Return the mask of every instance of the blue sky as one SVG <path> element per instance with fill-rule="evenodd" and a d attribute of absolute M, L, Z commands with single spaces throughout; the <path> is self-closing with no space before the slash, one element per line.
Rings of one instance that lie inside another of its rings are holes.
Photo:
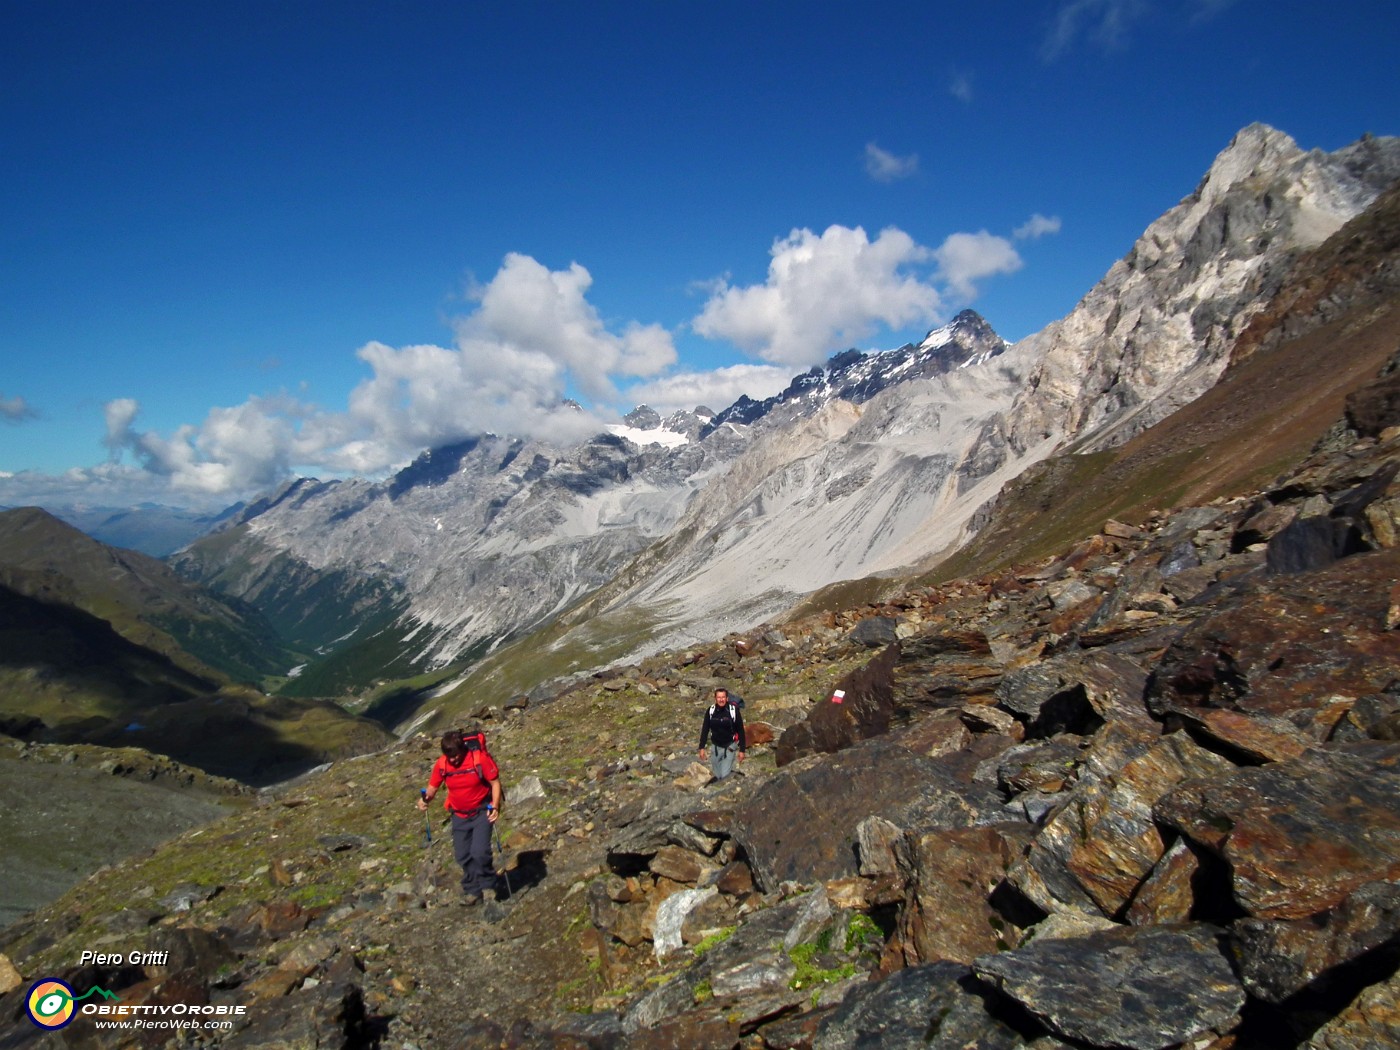
<path fill-rule="evenodd" d="M 1394 4 L 1282 4 L 1240 0 L 1048 0 L 1038 3 L 517 3 L 47 2 L 0 13 L 0 482 L 0 503 L 225 503 L 291 474 L 383 473 L 424 447 L 485 428 L 568 438 L 559 396 L 583 400 L 590 426 L 636 404 L 723 408 L 741 391 L 762 397 L 838 349 L 897 347 L 970 305 L 1011 341 L 1062 317 L 1155 218 L 1188 194 L 1237 129 L 1262 120 L 1310 148 L 1337 149 L 1362 135 L 1400 133 Z"/>

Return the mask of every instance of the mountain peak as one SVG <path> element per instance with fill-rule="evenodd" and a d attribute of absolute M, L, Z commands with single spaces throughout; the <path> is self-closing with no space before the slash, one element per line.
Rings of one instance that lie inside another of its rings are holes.
<path fill-rule="evenodd" d="M 1203 199 L 1213 199 L 1241 181 L 1254 176 L 1276 172 L 1285 164 L 1301 156 L 1303 152 L 1292 137 L 1264 123 L 1255 122 L 1240 130 L 1216 157 L 1197 191 Z"/>

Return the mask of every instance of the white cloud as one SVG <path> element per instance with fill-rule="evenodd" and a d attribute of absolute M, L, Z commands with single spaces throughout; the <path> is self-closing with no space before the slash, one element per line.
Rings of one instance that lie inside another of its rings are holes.
<path fill-rule="evenodd" d="M 528 256 L 511 253 L 491 282 L 472 291 L 477 308 L 455 325 L 455 346 L 416 345 L 397 349 L 374 341 L 356 352 L 372 373 L 355 387 L 343 412 L 330 412 L 288 396 L 251 398 L 240 406 L 214 408 L 200 425 L 184 425 L 167 436 L 134 428 L 139 406 L 133 399 L 116 399 L 105 406 L 106 443 L 116 458 L 128 451 L 151 473 L 167 478 L 172 488 L 193 493 L 235 493 L 265 487 L 298 470 L 373 474 L 399 466 L 423 450 L 487 431 L 568 441 L 600 432 L 607 415 L 562 407 L 571 385 L 606 408 L 618 397 L 615 380 L 655 377 L 677 359 L 670 332 L 656 325 L 628 324 L 619 332 L 610 332 L 586 297 L 592 278 L 581 265 L 553 272 Z"/>
<path fill-rule="evenodd" d="M 0 475 L 0 505 L 57 507 L 66 506 L 89 506 L 128 507 L 143 503 L 172 502 L 169 479 L 141 468 L 127 465 L 104 464 L 96 467 L 71 469 L 55 476 L 27 470 Z M 231 500 L 221 494 L 212 496 L 187 492 L 182 494 L 178 502 L 187 508 L 208 511 L 217 511 L 227 506 Z"/>
<path fill-rule="evenodd" d="M 629 388 L 625 393 L 636 404 L 646 404 L 663 415 L 678 411 L 688 411 L 704 405 L 718 412 L 730 406 L 743 394 L 759 401 L 778 393 L 789 385 L 793 376 L 792 368 L 767 365 L 739 364 L 710 371 L 681 373 Z"/>
<path fill-rule="evenodd" d="M 890 182 L 909 177 L 917 172 L 919 164 L 918 154 L 899 156 L 883 149 L 873 142 L 869 142 L 865 149 L 865 168 L 868 175 L 879 182 Z"/>
<path fill-rule="evenodd" d="M 105 434 L 102 442 L 109 450 L 109 455 L 112 461 L 116 461 L 124 448 L 130 444 L 132 423 L 139 412 L 139 403 L 131 398 L 118 398 L 104 404 Z"/>
<path fill-rule="evenodd" d="M 11 423 L 19 423 L 32 419 L 37 418 L 38 414 L 27 402 L 22 396 L 5 397 L 0 394 L 0 420 Z"/>
<path fill-rule="evenodd" d="M 587 270 L 576 262 L 566 271 L 551 271 L 529 256 L 510 253 L 492 282 L 475 293 L 480 308 L 458 324 L 457 339 L 464 352 L 507 348 L 514 353 L 541 355 L 569 372 L 585 395 L 603 400 L 615 398 L 612 376 L 643 377 L 657 374 L 677 360 L 670 334 L 658 325 L 629 324 L 620 336 L 607 331 L 596 310 L 584 297 L 593 280 Z"/>
<path fill-rule="evenodd" d="M 869 337 L 881 323 L 893 328 L 936 320 L 941 304 L 940 292 L 931 284 L 907 272 L 908 267 L 934 259 L 934 254 L 897 228 L 886 229 L 871 243 L 863 229 L 833 225 L 819 236 L 804 228 L 773 242 L 767 278 L 764 284 L 740 288 L 725 284 L 712 295 L 691 325 L 702 336 L 727 340 L 771 363 L 806 367 L 823 361 L 833 349 L 848 347 Z"/>
<path fill-rule="evenodd" d="M 1035 212 L 1027 222 L 1013 231 L 1013 236 L 1017 239 L 1037 239 L 1042 236 L 1050 234 L 1059 234 L 1062 224 L 1059 217 L 1047 217 Z"/>
<path fill-rule="evenodd" d="M 974 298 L 977 292 L 974 282 L 986 277 L 1016 272 L 1024 264 L 1010 241 L 982 230 L 976 233 L 954 233 L 933 253 L 938 263 L 938 276 L 945 280 L 956 295 L 967 300 Z"/>

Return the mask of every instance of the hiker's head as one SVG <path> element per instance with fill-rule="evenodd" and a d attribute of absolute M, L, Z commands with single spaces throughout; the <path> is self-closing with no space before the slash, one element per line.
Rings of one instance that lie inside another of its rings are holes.
<path fill-rule="evenodd" d="M 726 705 L 729 699 L 729 695 L 726 689 L 721 688 L 716 690 L 714 695 L 716 703 L 720 705 Z"/>
<path fill-rule="evenodd" d="M 443 734 L 441 741 L 441 751 L 450 760 L 460 759 L 465 753 L 465 747 L 461 732 L 457 730 L 452 730 Z"/>

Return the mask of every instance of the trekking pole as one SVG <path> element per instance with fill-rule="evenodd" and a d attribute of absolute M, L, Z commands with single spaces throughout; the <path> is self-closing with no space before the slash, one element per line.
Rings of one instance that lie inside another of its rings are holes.
<path fill-rule="evenodd" d="M 423 848 L 428 849 L 431 845 L 432 841 L 430 823 L 430 817 L 425 810 L 425 843 Z M 426 798 L 427 794 L 426 789 L 420 789 L 420 796 L 426 803 Z"/>
<path fill-rule="evenodd" d="M 500 874 L 504 877 L 507 889 L 507 899 L 513 898 L 513 889 L 510 881 L 508 868 L 505 863 L 505 853 L 500 844 L 498 837 L 492 834 L 492 843 L 498 859 L 501 864 Z"/>

